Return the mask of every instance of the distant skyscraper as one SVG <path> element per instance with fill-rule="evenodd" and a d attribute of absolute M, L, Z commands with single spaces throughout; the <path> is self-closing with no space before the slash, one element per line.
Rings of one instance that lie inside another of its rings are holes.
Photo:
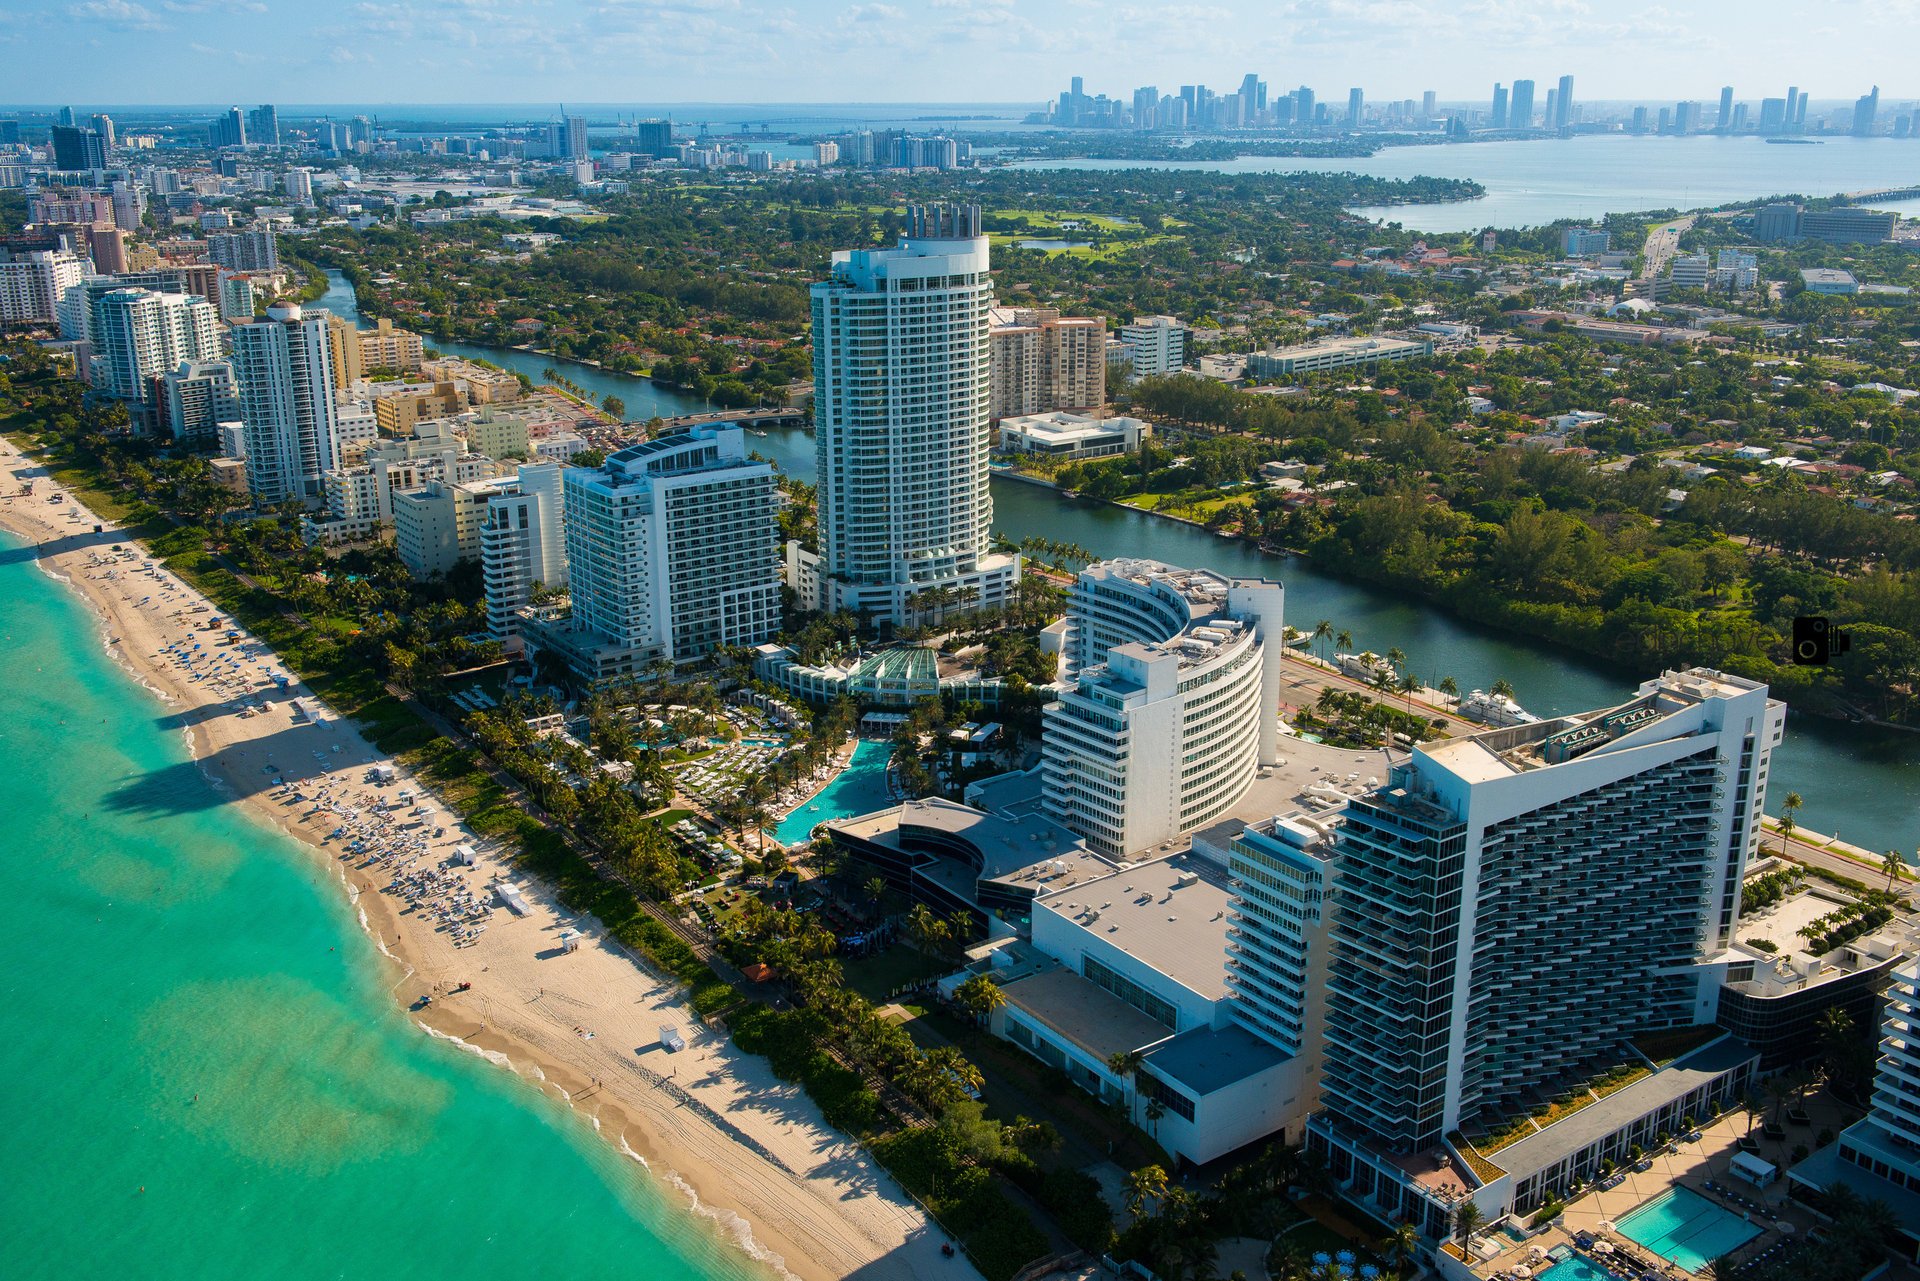
<path fill-rule="evenodd" d="M 101 135 L 103 147 L 110 152 L 116 145 L 115 123 L 109 115 L 103 113 L 93 115 L 91 119 L 91 127 Z"/>
<path fill-rule="evenodd" d="M 1159 100 L 1158 88 L 1147 86 L 1136 89 L 1133 98 L 1134 128 L 1144 131 L 1149 131 L 1159 126 L 1157 109 Z"/>
<path fill-rule="evenodd" d="M 248 112 L 246 116 L 247 140 L 258 145 L 278 146 L 280 141 L 280 134 L 276 107 L 264 104 Z"/>
<path fill-rule="evenodd" d="M 213 148 L 238 147 L 246 145 L 249 140 L 247 135 L 245 114 L 236 105 L 209 124 L 209 146 Z"/>
<path fill-rule="evenodd" d="M 1555 123 L 1558 118 L 1558 90 L 1550 87 L 1547 92 L 1541 118 L 1541 128 L 1551 130 L 1557 127 Z"/>
<path fill-rule="evenodd" d="M 1784 106 L 1783 127 L 1791 128 L 1802 115 L 1801 96 L 1797 86 L 1790 86 L 1786 97 Z M 1766 113 L 1763 105 L 1763 128 Z"/>
<path fill-rule="evenodd" d="M 1673 120 L 1673 132 L 1682 136 L 1696 131 L 1700 121 L 1700 104 L 1695 101 L 1684 101 L 1675 105 Z"/>
<path fill-rule="evenodd" d="M 1350 89 L 1347 108 L 1347 122 L 1350 127 L 1356 127 L 1361 123 L 1364 110 L 1364 94 L 1363 89 L 1356 87 Z"/>
<path fill-rule="evenodd" d="M 1876 123 L 1879 98 L 1879 89 L 1876 84 L 1869 94 L 1862 96 L 1855 101 L 1851 132 L 1855 136 L 1871 136 L 1874 132 Z"/>
<path fill-rule="evenodd" d="M 1504 129 L 1508 127 L 1509 111 L 1509 94 L 1505 85 L 1496 83 L 1493 93 L 1491 117 L 1491 126 L 1496 129 Z"/>
<path fill-rule="evenodd" d="M 1313 124 L 1316 119 L 1316 107 L 1314 91 L 1303 85 L 1292 94 L 1295 102 L 1294 119 L 1296 123 L 1303 126 Z"/>
<path fill-rule="evenodd" d="M 949 606 L 927 604 L 946 589 L 965 595 L 971 607 L 1005 602 L 1019 576 L 1019 560 L 990 550 L 992 501 L 988 486 L 992 277 L 978 206 L 909 207 L 906 232 L 897 247 L 836 252 L 830 279 L 812 286 L 820 555 L 814 558 L 795 546 L 789 554 L 790 586 L 817 606 L 870 614 L 882 621 L 904 623 Z"/>
<path fill-rule="evenodd" d="M 94 129 L 69 126 L 54 126 L 51 132 L 55 168 L 65 172 L 106 168 L 106 153 L 103 137 Z"/>
<path fill-rule="evenodd" d="M 266 316 L 232 328 L 232 360 L 245 437 L 249 487 L 257 502 L 272 504 L 318 496 L 322 473 L 339 466 L 335 400 L 336 383 L 331 358 L 326 311 L 304 312 L 298 305 L 271 306 Z"/>
<path fill-rule="evenodd" d="M 1716 127 L 1720 133 L 1730 132 L 1732 126 L 1733 106 L 1733 87 L 1725 86 L 1721 89 Z"/>
<path fill-rule="evenodd" d="M 577 162 L 589 159 L 589 147 L 586 118 L 579 116 L 568 116 L 565 120 L 565 137 L 566 159 Z"/>
<path fill-rule="evenodd" d="M 76 123 L 75 109 L 70 106 L 60 108 L 58 115 L 58 124 L 67 127 L 74 127 Z"/>
<path fill-rule="evenodd" d="M 1781 132 L 1791 119 L 1787 100 L 1779 98 L 1766 98 L 1762 100 L 1758 128 L 1762 134 Z"/>
<path fill-rule="evenodd" d="M 1424 119 L 1433 119 L 1436 113 L 1437 99 L 1437 93 L 1431 89 L 1423 92 L 1421 112 Z"/>
<path fill-rule="evenodd" d="M 1633 109 L 1631 118 L 1630 131 L 1636 134 L 1643 134 L 1647 131 L 1648 111 L 1646 105 L 1636 105 Z"/>
<path fill-rule="evenodd" d="M 1566 129 L 1573 124 L 1573 94 L 1574 76 L 1564 74 L 1559 81 L 1555 120 L 1555 128 Z"/>
<path fill-rule="evenodd" d="M 1530 129 L 1533 125 L 1535 83 L 1529 79 L 1518 79 L 1513 82 L 1509 103 L 1508 127 L 1514 129 Z"/>

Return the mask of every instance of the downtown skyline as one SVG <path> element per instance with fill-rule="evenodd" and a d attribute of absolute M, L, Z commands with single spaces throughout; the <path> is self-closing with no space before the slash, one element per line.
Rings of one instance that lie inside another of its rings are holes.
<path fill-rule="evenodd" d="M 1477 101 L 1495 81 L 1571 73 L 1589 87 L 1590 102 L 1638 102 L 1709 96 L 1728 80 L 1807 85 L 1819 101 L 1849 97 L 1873 82 L 1898 99 L 1908 69 L 1901 29 L 1920 34 L 1920 9 L 1876 14 L 1881 39 L 1863 46 L 1857 28 L 1836 17 L 1808 27 L 1804 12 L 1770 0 L 1744 7 L 1738 30 L 1705 26 L 1658 3 L 1633 2 L 1600 9 L 1577 0 L 1544 6 L 1487 0 L 1461 7 L 1420 0 L 1355 0 L 1274 9 L 1238 1 L 1152 10 L 1101 11 L 1088 0 L 926 0 L 922 3 L 756 2 L 752 0 L 670 0 L 642 5 L 606 0 L 509 6 L 490 0 L 451 0 L 407 12 L 329 0 L 290 12 L 253 0 L 93 0 L 73 7 L 28 0 L 0 13 L 0 48 L 34 53 L 15 62 L 10 98 L 59 106 L 78 94 L 95 104 L 199 105 L 210 84 L 232 99 L 380 103 L 402 82 L 413 105 L 487 102 L 482 85 L 511 84 L 515 101 L 580 104 L 731 102 L 750 95 L 715 91 L 735 83 L 771 103 L 1031 103 L 1046 97 L 1046 87 L 1085 67 L 1121 86 L 1237 79 L 1250 68 L 1271 82 L 1368 86 L 1370 94 L 1399 98 L 1433 88 L 1444 103 Z M 837 57 L 858 46 L 871 50 L 856 81 L 827 73 Z M 1719 52 L 1703 76 L 1702 42 Z"/>

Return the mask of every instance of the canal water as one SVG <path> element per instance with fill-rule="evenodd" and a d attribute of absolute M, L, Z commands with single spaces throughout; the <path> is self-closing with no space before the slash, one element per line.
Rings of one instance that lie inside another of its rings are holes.
<path fill-rule="evenodd" d="M 1300 558 L 1275 556 L 1188 525 L 1111 504 L 1068 499 L 1049 489 L 998 476 L 992 480 L 996 531 L 1017 542 L 1035 536 L 1078 545 L 1102 557 L 1142 557 L 1236 575 L 1277 577 L 1285 581 L 1287 618 L 1305 631 L 1321 618 L 1352 634 L 1356 647 L 1382 652 L 1396 646 L 1408 655 L 1412 671 L 1430 684 L 1451 675 L 1464 691 L 1507 679 L 1526 708 L 1543 716 L 1591 709 L 1628 697 L 1644 675 L 1599 664 L 1545 645 L 1465 623 L 1392 591 L 1331 577 Z M 1920 734 L 1876 730 L 1790 713 L 1786 738 L 1774 757 L 1768 808 L 1776 814 L 1789 791 L 1805 800 L 1795 818 L 1800 826 L 1873 849 L 1900 848 L 1912 862 L 1920 834 Z M 596 398 L 612 393 L 625 401 L 629 419 L 697 413 L 706 407 L 699 399 L 657 387 L 648 380 L 523 352 L 432 340 L 431 347 L 447 354 L 487 360 L 538 379 L 545 368 L 555 368 Z M 816 473 L 813 435 L 794 429 L 776 429 L 750 440 L 751 447 L 796 478 L 812 481 Z M 351 285 L 332 271 L 333 289 L 316 304 L 357 320 Z"/>

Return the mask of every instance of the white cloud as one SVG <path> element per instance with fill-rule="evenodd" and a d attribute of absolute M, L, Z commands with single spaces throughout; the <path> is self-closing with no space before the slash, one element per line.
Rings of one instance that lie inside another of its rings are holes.
<path fill-rule="evenodd" d="M 126 30 L 163 30 L 167 27 L 155 14 L 141 5 L 124 0 L 91 0 L 76 7 L 74 11 L 79 16 Z"/>

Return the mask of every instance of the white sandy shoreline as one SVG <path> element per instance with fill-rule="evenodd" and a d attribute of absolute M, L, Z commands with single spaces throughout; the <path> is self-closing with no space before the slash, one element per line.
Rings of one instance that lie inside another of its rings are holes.
<path fill-rule="evenodd" d="M 700 1024 L 675 987 L 646 972 L 591 918 L 570 914 L 537 882 L 525 881 L 401 768 L 399 781 L 378 789 L 365 780 L 370 765 L 387 760 L 300 684 L 278 691 L 257 676 L 267 668 L 286 670 L 271 653 L 239 663 L 211 645 L 195 666 L 174 659 L 168 647 L 222 635 L 199 629 L 221 611 L 164 570 L 147 576 L 148 555 L 115 567 L 116 579 L 94 561 L 114 540 L 115 528 L 94 516 L 63 490 L 9 441 L 0 438 L 0 525 L 39 548 L 39 566 L 86 601 L 102 625 L 101 641 L 118 663 L 182 717 L 192 756 L 222 794 L 301 842 L 331 863 L 370 942 L 392 967 L 392 991 L 403 1007 L 432 992 L 432 1004 L 409 1015 L 424 1031 L 515 1072 L 588 1119 L 616 1150 L 637 1161 L 731 1243 L 777 1276 L 823 1281 L 863 1270 L 875 1278 L 978 1280 L 964 1256 L 942 1257 L 944 1235 L 864 1152 L 826 1124 L 805 1094 Z M 401 864 L 371 865 L 329 833 L 373 818 L 372 799 L 407 787 L 427 814 L 407 835 L 420 843 L 413 870 L 437 866 L 461 842 L 479 849 L 478 868 L 445 874 L 479 902 L 497 875 L 521 883 L 530 912 L 521 918 L 499 909 L 466 947 L 430 916 L 385 891 Z M 690 1045 L 671 1056 L 657 1044 L 662 1024 L 677 1026 Z M 319 726 L 292 721 L 287 704 L 295 698 L 326 716 Z M 191 678 L 216 656 L 233 679 Z M 255 698 L 267 710 L 242 718 L 234 709 L 239 697 Z M 579 932 L 578 949 L 567 954 L 557 944 L 563 929 Z M 709 1108 L 749 1143 L 706 1119 Z M 258 692 L 239 694 L 242 668 Z M 684 1106 L 673 1091 L 682 1090 L 701 1107 Z M 31 478 L 33 496 L 14 493 Z M 290 785 L 276 795 L 274 777 Z"/>

